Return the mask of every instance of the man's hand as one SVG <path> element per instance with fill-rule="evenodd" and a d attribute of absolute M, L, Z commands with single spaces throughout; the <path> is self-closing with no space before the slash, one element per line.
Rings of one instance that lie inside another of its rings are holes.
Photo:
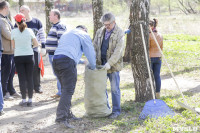
<path fill-rule="evenodd" d="M 83 62 L 86 66 L 89 65 L 89 62 L 86 60 L 83 61 Z"/>
<path fill-rule="evenodd" d="M 46 54 L 46 50 L 47 49 L 43 48 L 40 50 L 40 54 L 43 56 L 47 55 Z"/>
<path fill-rule="evenodd" d="M 102 69 L 109 70 L 111 67 L 109 63 L 106 63 L 103 67 Z"/>

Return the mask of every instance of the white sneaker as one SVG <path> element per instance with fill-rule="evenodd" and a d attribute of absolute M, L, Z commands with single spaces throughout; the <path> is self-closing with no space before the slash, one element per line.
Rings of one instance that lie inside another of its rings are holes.
<path fill-rule="evenodd" d="M 10 100 L 14 99 L 12 96 L 11 97 L 9 92 L 6 92 L 6 94 L 3 98 L 5 99 L 3 100 Z"/>
<path fill-rule="evenodd" d="M 11 96 L 21 98 L 21 94 L 20 94 L 17 92 L 15 93 Z"/>

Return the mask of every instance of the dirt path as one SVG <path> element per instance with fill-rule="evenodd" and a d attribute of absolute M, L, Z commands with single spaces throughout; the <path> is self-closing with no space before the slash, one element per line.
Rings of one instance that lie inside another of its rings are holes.
<path fill-rule="evenodd" d="M 17 132 L 21 133 L 36 132 L 53 132 L 51 133 L 59 132 L 74 132 L 71 130 L 67 130 L 59 125 L 55 124 L 54 119 L 55 121 L 55 115 L 58 101 L 49 97 L 56 93 L 56 81 L 54 77 L 50 66 L 46 58 L 44 61 L 45 65 L 45 75 L 42 79 L 41 84 L 42 82 L 42 90 L 45 92 L 42 94 L 34 94 L 33 102 L 34 101 L 33 107 L 27 108 L 29 107 L 23 107 L 17 106 L 21 99 L 15 99 L 11 101 L 5 101 L 4 112 L 5 110 L 6 114 L 0 117 L 0 133 L 8 133 Z M 84 115 L 85 110 L 84 107 L 80 102 L 84 101 L 83 100 L 84 91 L 82 87 L 83 81 L 82 79 L 77 82 L 77 87 L 74 96 L 72 105 L 76 105 L 72 109 L 75 114 L 79 117 L 85 116 Z M 185 77 L 176 77 L 177 81 L 182 89 L 184 90 L 198 91 L 199 93 L 200 87 L 200 80 L 184 78 Z M 172 79 L 168 77 L 162 77 L 162 89 L 177 89 Z M 121 81 L 124 82 L 133 83 L 132 71 L 124 70 L 120 72 L 121 76 Z M 90 121 L 85 118 L 81 121 L 74 124 L 79 127 L 75 132 L 80 132 L 85 129 L 90 125 Z M 83 76 L 84 70 L 84 65 L 78 65 L 78 74 Z M 19 88 L 17 75 L 15 75 L 14 82 L 14 86 L 17 91 L 19 91 Z"/>

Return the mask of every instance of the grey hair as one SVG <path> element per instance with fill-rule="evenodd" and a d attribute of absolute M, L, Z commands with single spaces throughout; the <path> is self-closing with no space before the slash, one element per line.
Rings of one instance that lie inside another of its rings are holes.
<path fill-rule="evenodd" d="M 30 11 L 30 9 L 28 5 L 22 5 L 21 8 L 23 7 L 24 8 L 29 11 Z"/>
<path fill-rule="evenodd" d="M 1 1 L 0 4 L 0 10 L 3 10 L 5 7 L 9 7 L 9 3 L 6 1 Z"/>
<path fill-rule="evenodd" d="M 59 20 L 60 20 L 60 15 L 61 17 L 60 12 L 58 9 L 52 9 L 51 12 L 54 12 L 54 15 L 57 15 Z"/>
<path fill-rule="evenodd" d="M 111 13 L 106 13 L 101 17 L 100 21 L 103 23 L 107 21 L 111 22 L 115 21 L 115 16 Z"/>

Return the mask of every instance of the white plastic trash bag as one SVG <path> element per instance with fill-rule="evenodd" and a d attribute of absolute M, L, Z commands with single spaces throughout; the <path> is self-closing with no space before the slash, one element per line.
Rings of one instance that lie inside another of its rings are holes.
<path fill-rule="evenodd" d="M 103 117 L 107 116 L 111 114 L 111 110 L 107 107 L 107 95 L 106 97 L 107 72 L 108 71 L 100 69 L 92 70 L 87 68 L 89 67 L 86 67 L 85 70 L 85 78 L 84 76 L 85 84 L 85 90 L 84 101 L 85 105 L 86 113 L 85 115 L 88 117 Z"/>

